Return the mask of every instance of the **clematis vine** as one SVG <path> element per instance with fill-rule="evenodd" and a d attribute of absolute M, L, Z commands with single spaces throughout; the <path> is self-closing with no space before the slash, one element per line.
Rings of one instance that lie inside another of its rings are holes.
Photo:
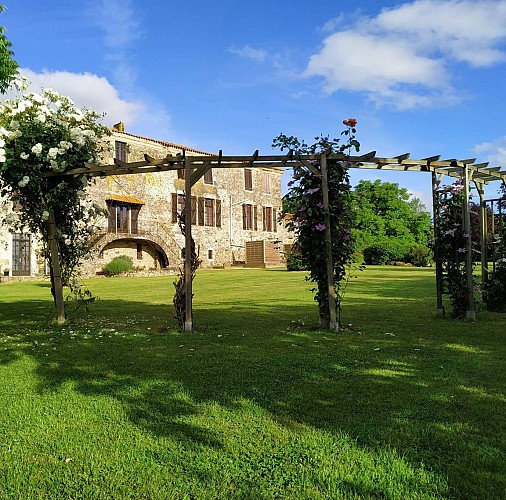
<path fill-rule="evenodd" d="M 289 184 L 289 190 L 283 200 L 283 214 L 287 223 L 287 227 L 295 233 L 296 239 L 293 251 L 299 253 L 304 266 L 308 271 L 307 280 L 315 284 L 313 290 L 319 310 L 320 325 L 327 329 L 330 323 L 329 298 L 327 271 L 326 232 L 330 229 L 333 273 L 337 299 L 337 312 L 341 312 L 341 304 L 344 292 L 345 279 L 352 260 L 354 245 L 349 229 L 351 222 L 351 193 L 347 163 L 330 158 L 327 162 L 330 227 L 326 227 L 322 187 L 322 176 L 319 172 L 320 166 L 320 159 L 311 160 L 313 168 L 308 168 L 307 164 L 300 163 L 294 170 L 293 179 Z M 340 134 L 348 140 L 342 143 L 340 138 L 331 139 L 326 136 L 315 137 L 315 144 L 308 145 L 294 137 L 281 134 L 274 139 L 273 146 L 294 151 L 295 156 L 339 153 L 350 154 L 354 151 L 359 151 L 360 144 L 355 138 L 357 119 L 352 118 L 342 121 L 346 128 Z"/>

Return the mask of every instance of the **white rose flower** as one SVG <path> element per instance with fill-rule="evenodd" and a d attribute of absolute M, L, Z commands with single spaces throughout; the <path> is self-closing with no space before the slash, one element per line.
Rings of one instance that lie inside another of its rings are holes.
<path fill-rule="evenodd" d="M 42 145 L 41 143 L 37 143 L 36 145 L 32 147 L 31 151 L 38 156 L 42 151 Z"/>
<path fill-rule="evenodd" d="M 59 149 L 57 148 L 50 148 L 47 155 L 48 159 L 52 159 L 56 158 L 59 152 Z"/>
<path fill-rule="evenodd" d="M 29 158 L 29 154 L 24 152 L 20 154 L 20 158 L 24 160 L 28 159 Z"/>
<path fill-rule="evenodd" d="M 49 216 L 49 212 L 47 211 L 43 211 L 42 214 L 42 219 L 44 220 L 48 220 Z"/>
<path fill-rule="evenodd" d="M 0 163 L 5 163 L 6 161 L 6 157 L 4 155 L 0 155 Z"/>
<path fill-rule="evenodd" d="M 46 119 L 46 115 L 42 113 L 41 113 L 37 115 L 36 114 L 35 121 L 36 121 L 40 123 L 45 123 Z"/>
<path fill-rule="evenodd" d="M 0 137 L 0 148 L 4 148 L 5 144 L 5 140 L 4 139 Z"/>

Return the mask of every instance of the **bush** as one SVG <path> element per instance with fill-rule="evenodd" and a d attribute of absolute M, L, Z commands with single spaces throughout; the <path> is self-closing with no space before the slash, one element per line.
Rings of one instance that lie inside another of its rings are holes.
<path fill-rule="evenodd" d="M 506 312 L 506 259 L 502 259 L 497 265 L 495 271 L 490 273 L 486 282 L 484 285 L 482 295 L 487 310 L 498 312 Z"/>
<path fill-rule="evenodd" d="M 423 245 L 416 245 L 411 247 L 407 256 L 407 261 L 415 266 L 420 267 L 425 267 L 429 265 L 432 261 L 432 255 L 431 251 L 427 246 Z"/>
<path fill-rule="evenodd" d="M 382 265 L 394 262 L 405 262 L 409 250 L 406 244 L 396 240 L 386 240 L 374 244 L 364 249 L 363 254 L 365 265 Z"/>
<path fill-rule="evenodd" d="M 288 257 L 286 263 L 288 272 L 289 271 L 303 271 L 307 270 L 302 261 L 300 254 L 292 252 Z"/>
<path fill-rule="evenodd" d="M 125 255 L 121 255 L 117 257 L 114 257 L 110 262 L 103 267 L 102 272 L 104 274 L 110 276 L 118 275 L 123 273 L 130 272 L 135 270 L 133 263 L 132 258 Z"/>

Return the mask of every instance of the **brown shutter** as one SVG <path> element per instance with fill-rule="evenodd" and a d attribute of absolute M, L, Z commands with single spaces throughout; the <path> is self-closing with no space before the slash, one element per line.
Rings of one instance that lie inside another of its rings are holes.
<path fill-rule="evenodd" d="M 274 208 L 272 209 L 273 217 L 273 231 L 276 232 L 277 232 L 277 212 L 276 208 Z"/>
<path fill-rule="evenodd" d="M 108 204 L 109 213 L 108 222 L 108 232 L 115 233 L 116 231 L 116 204 L 112 201 L 111 200 Z"/>
<path fill-rule="evenodd" d="M 216 227 L 221 227 L 221 209 L 222 205 L 221 200 L 216 200 Z"/>
<path fill-rule="evenodd" d="M 136 234 L 138 233 L 138 219 L 140 208 L 141 207 L 137 205 L 133 205 L 131 208 L 131 233 Z"/>
<path fill-rule="evenodd" d="M 178 198 L 176 193 L 172 193 L 172 223 L 176 223 L 178 220 L 177 208 L 177 204 Z"/>
<path fill-rule="evenodd" d="M 191 199 L 191 223 L 192 225 L 196 225 L 197 223 L 197 198 L 194 196 L 192 196 Z"/>
<path fill-rule="evenodd" d="M 263 231 L 266 231 L 267 229 L 266 218 L 266 214 L 267 210 L 266 207 L 262 207 L 262 212 L 263 218 L 262 216 L 263 224 Z"/>
<path fill-rule="evenodd" d="M 246 214 L 246 206 L 244 203 L 242 206 L 242 214 L 243 226 L 243 230 L 245 230 L 247 229 Z"/>
<path fill-rule="evenodd" d="M 204 218 L 205 210 L 205 199 L 199 196 L 198 201 L 198 223 L 199 227 L 204 225 L 205 216 Z"/>
<path fill-rule="evenodd" d="M 254 205 L 253 210 L 253 216 L 254 230 L 257 231 L 258 229 L 258 212 L 257 205 Z"/>

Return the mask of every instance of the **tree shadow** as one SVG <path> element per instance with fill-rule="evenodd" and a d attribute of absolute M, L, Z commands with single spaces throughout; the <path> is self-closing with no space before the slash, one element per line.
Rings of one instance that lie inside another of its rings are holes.
<path fill-rule="evenodd" d="M 431 303 L 424 303 L 417 310 L 410 301 L 393 300 L 387 304 L 392 331 L 359 331 L 361 316 L 383 315 L 385 305 L 362 304 L 360 299 L 349 300 L 355 329 L 336 333 L 317 330 L 314 303 L 285 303 L 282 310 L 273 302 L 247 300 L 210 307 L 203 304 L 195 309 L 196 331 L 183 333 L 172 328 L 168 307 L 117 299 L 98 303 L 89 317 L 76 318 L 71 324 L 58 328 L 51 324 L 37 333 L 31 332 L 36 316 L 18 318 L 21 333 L 27 346 L 13 347 L 3 353 L 2 362 L 13 363 L 22 352 L 37 360 L 38 392 L 57 391 L 60 386 L 70 381 L 78 392 L 91 396 L 110 396 L 121 402 L 130 420 L 138 427 L 152 434 L 219 448 L 223 446 L 223 438 L 215 432 L 184 422 L 186 416 L 197 415 L 202 404 L 216 403 L 232 410 L 245 399 L 264 409 L 279 424 L 290 428 L 302 424 L 334 434 L 345 432 L 361 447 L 375 451 L 385 447 L 396 450 L 417 469 L 423 463 L 436 473 L 448 478 L 451 494 L 461 498 L 494 498 L 504 480 L 500 457 L 504 455 L 501 439 L 504 424 L 496 413 L 504 385 L 504 375 L 480 381 L 480 374 L 494 369 L 502 355 L 485 347 L 468 350 L 448 347 L 452 345 L 481 345 L 473 335 L 479 328 L 469 326 L 469 333 L 460 331 L 441 338 L 437 331 L 424 329 Z M 396 330 L 394 317 L 419 316 L 416 330 L 407 332 Z M 351 484 L 346 487 L 357 494 L 381 497 L 381 492 L 369 490 L 366 485 Z M 388 296 L 396 299 L 406 292 L 402 281 L 387 288 Z M 16 319 L 3 302 L 0 306 L 0 317 L 10 321 Z M 16 310 L 29 310 L 33 302 L 16 302 Z M 463 474 L 467 475 L 466 490 L 451 490 L 461 483 Z M 441 367 L 441 351 L 447 353 L 447 362 Z M 111 317 L 110 310 L 125 311 Z"/>

